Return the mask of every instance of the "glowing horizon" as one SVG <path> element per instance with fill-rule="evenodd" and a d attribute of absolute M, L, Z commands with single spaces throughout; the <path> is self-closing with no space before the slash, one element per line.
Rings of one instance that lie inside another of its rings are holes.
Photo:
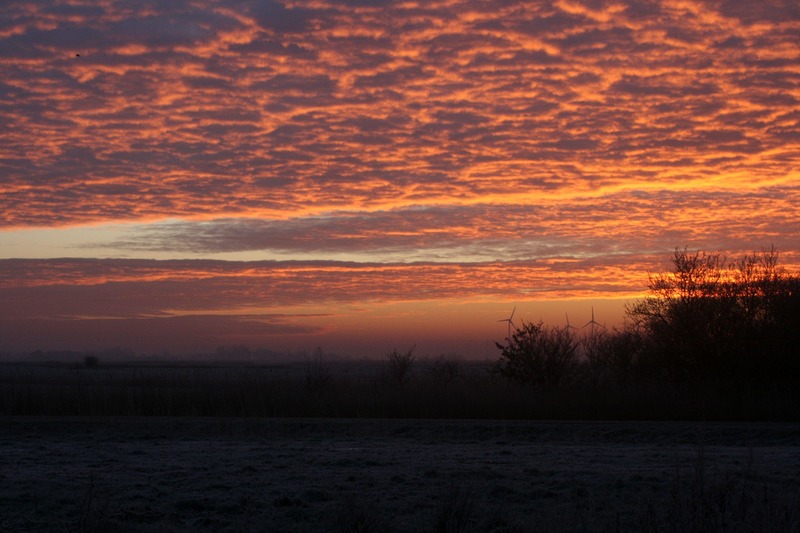
<path fill-rule="evenodd" d="M 443 338 L 430 351 L 451 345 L 475 357 L 504 333 L 496 321 L 515 304 L 556 324 L 597 304 L 610 326 L 621 323 L 623 302 L 642 296 L 648 272 L 664 270 L 675 247 L 740 254 L 775 245 L 785 265 L 800 266 L 800 6 L 781 0 L 749 5 L 723 0 L 560 0 L 531 2 L 315 0 L 118 3 L 110 0 L 15 1 L 0 8 L 0 107 L 0 295 L 7 304 L 0 318 L 0 351 L 113 343 L 114 336 L 146 350 L 143 335 L 195 351 L 198 344 L 187 339 L 202 333 L 209 349 L 240 339 L 294 349 L 329 343 L 344 350 L 384 351 L 380 340 L 408 335 Z M 379 320 L 365 332 L 363 308 L 388 317 L 400 305 L 406 318 Z M 172 340 L 166 325 L 184 321 Z M 459 309 L 466 329 L 451 326 Z M 114 319 L 114 335 L 99 333 Z"/>

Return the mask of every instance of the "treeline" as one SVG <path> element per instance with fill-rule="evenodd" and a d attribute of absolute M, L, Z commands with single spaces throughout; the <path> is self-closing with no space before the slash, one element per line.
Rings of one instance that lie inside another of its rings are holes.
<path fill-rule="evenodd" d="M 649 296 L 626 307 L 626 326 L 612 331 L 596 328 L 587 337 L 579 338 L 571 328 L 549 327 L 541 323 L 523 323 L 502 343 L 496 343 L 501 352 L 496 371 L 511 381 L 526 385 L 560 387 L 580 380 L 596 385 L 623 387 L 633 384 L 654 383 L 671 385 L 693 391 L 762 391 L 800 386 L 800 277 L 780 265 L 778 253 L 773 249 L 731 260 L 719 253 L 691 252 L 685 249 L 674 251 L 672 271 L 651 276 L 648 283 Z"/>

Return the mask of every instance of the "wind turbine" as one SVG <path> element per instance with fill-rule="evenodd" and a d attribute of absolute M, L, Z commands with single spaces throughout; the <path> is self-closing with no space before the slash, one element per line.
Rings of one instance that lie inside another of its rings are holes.
<path fill-rule="evenodd" d="M 568 315 L 569 314 L 565 313 L 566 321 L 566 325 L 565 329 L 569 330 L 570 329 L 576 330 L 581 329 L 571 325 L 569 321 Z"/>
<path fill-rule="evenodd" d="M 592 317 L 590 321 L 585 324 L 582 328 L 584 328 L 591 325 L 590 335 L 592 340 L 594 339 L 595 333 L 595 326 L 598 326 L 603 329 L 607 329 L 603 325 L 595 321 L 595 318 L 593 306 L 592 307 Z"/>
<path fill-rule="evenodd" d="M 513 326 L 515 330 L 517 329 L 515 325 L 514 325 L 512 321 L 516 309 L 516 305 L 513 309 L 511 314 L 509 318 L 505 319 L 498 320 L 498 322 L 507 322 L 508 324 L 508 334 L 507 338 L 510 339 L 511 335 L 511 327 Z"/>

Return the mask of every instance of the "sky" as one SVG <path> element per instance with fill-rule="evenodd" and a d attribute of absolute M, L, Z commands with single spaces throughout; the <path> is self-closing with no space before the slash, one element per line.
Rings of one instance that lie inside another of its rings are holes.
<path fill-rule="evenodd" d="M 733 256 L 774 246 L 790 269 L 800 265 L 800 7 L 796 1 L 674 0 L 429 0 L 7 1 L 0 6 L 0 351 L 101 350 L 118 346 L 139 353 L 193 354 L 239 344 L 284 353 L 315 349 L 351 357 L 380 357 L 391 349 L 417 345 L 417 354 L 455 353 L 472 358 L 494 358 L 508 328 L 504 318 L 581 326 L 593 318 L 611 328 L 624 322 L 624 305 L 645 295 L 648 274 L 667 270 L 674 249 L 719 251 Z"/>

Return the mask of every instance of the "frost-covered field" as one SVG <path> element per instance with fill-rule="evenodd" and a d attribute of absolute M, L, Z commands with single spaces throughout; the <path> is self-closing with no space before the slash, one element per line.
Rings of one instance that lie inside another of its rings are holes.
<path fill-rule="evenodd" d="M 173 531 L 196 530 L 259 531 L 593 531 L 690 530 L 697 525 L 713 530 L 744 531 L 752 530 L 799 531 L 800 424 L 443 421 L 307 419 L 0 417 L 0 531 Z"/>

